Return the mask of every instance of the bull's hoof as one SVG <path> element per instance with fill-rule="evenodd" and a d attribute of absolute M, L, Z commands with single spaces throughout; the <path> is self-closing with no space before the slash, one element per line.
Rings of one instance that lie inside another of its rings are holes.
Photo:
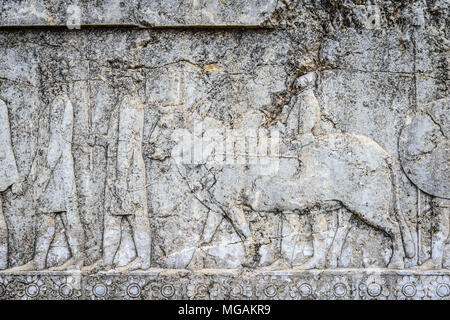
<path fill-rule="evenodd" d="M 255 254 L 247 254 L 241 266 L 245 268 L 252 268 L 252 269 L 256 268 L 259 264 L 259 260 L 257 255 Z"/>
<path fill-rule="evenodd" d="M 244 268 L 248 268 L 253 269 L 257 267 L 258 265 L 258 261 L 256 261 L 252 259 L 253 260 L 247 260 L 247 259 L 242 263 L 242 267 Z"/>

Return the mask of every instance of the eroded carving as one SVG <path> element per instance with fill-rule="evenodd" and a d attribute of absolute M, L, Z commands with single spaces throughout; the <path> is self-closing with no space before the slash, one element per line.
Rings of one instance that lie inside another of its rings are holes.
<path fill-rule="evenodd" d="M 14 153 L 12 147 L 10 130 L 10 126 L 7 107 L 4 101 L 0 100 L 0 270 L 7 268 L 8 262 L 7 260 L 8 256 L 8 229 L 4 213 L 3 214 L 2 193 L 15 183 L 19 183 L 19 174 Z M 15 193 L 19 192 L 20 188 L 14 188 L 13 192 Z"/>
<path fill-rule="evenodd" d="M 47 256 L 50 246 L 55 235 L 55 221 L 59 218 L 64 227 L 67 240 L 72 257 L 62 265 L 52 269 L 56 270 L 79 269 L 83 266 L 84 258 L 83 254 L 84 248 L 84 234 L 79 214 L 74 169 L 74 162 L 72 152 L 73 118 L 73 105 L 67 96 L 59 96 L 49 105 L 49 127 L 50 135 L 48 144 L 42 145 L 39 152 L 35 157 L 28 178 L 28 183 L 32 184 L 34 205 L 36 212 L 36 240 L 34 256 L 32 260 L 24 265 L 12 269 L 15 270 L 44 270 L 47 266 Z"/>
<path fill-rule="evenodd" d="M 241 1 L 98 1 L 47 6 L 41 1 L 29 0 L 25 7 L 17 1 L 4 0 L 8 5 L 0 8 L 0 49 L 0 149 L 0 299 L 436 299 L 450 299 L 449 193 L 448 44 L 444 11 L 448 1 L 436 0 L 430 6 L 419 0 L 393 6 L 391 2 L 364 3 L 360 1 L 256 1 L 252 7 Z M 78 27 L 78 32 L 51 29 L 59 26 Z M 48 25 L 47 31 L 28 27 L 38 24 Z M 130 24 L 146 28 L 130 28 Z"/>
<path fill-rule="evenodd" d="M 97 267 L 109 269 L 114 268 L 114 259 L 120 245 L 122 223 L 127 223 L 131 225 L 136 253 L 136 258 L 126 266 L 122 266 L 118 270 L 127 270 L 146 269 L 150 267 L 151 234 L 147 203 L 147 194 L 146 173 L 142 150 L 142 146 L 144 123 L 144 105 L 137 95 L 124 97 L 112 117 L 112 123 L 109 130 L 107 158 L 107 173 L 104 220 L 103 259 L 89 268 L 93 269 Z"/>
<path fill-rule="evenodd" d="M 428 216 L 432 219 L 433 230 L 431 248 L 431 258 L 421 264 L 420 269 L 450 267 L 450 169 L 449 165 L 450 155 L 450 118 L 449 99 L 445 98 L 433 102 L 425 106 L 423 112 L 415 115 L 407 120 L 399 138 L 400 156 L 403 169 L 408 178 L 416 185 L 419 190 L 433 196 L 430 210 L 421 213 Z"/>
<path fill-rule="evenodd" d="M 381 147 L 368 137 L 350 134 L 318 135 L 315 142 L 299 150 L 290 163 L 279 169 L 295 173 L 283 178 L 283 172 L 279 175 L 262 175 L 257 167 L 250 165 L 220 166 L 205 168 L 202 174 L 211 175 L 208 179 L 215 182 L 205 190 L 191 189 L 205 206 L 216 212 L 223 214 L 228 218 L 246 246 L 247 254 L 246 266 L 254 266 L 258 259 L 258 244 L 250 230 L 244 210 L 248 209 L 258 212 L 282 212 L 286 211 L 302 213 L 313 211 L 331 212 L 343 207 L 370 225 L 383 231 L 390 236 L 393 242 L 393 252 L 389 267 L 394 268 L 403 268 L 405 252 L 408 257 L 414 256 L 414 245 L 410 233 L 398 204 L 393 160 Z M 328 237 L 320 238 L 320 233 L 313 232 L 313 240 L 314 254 L 312 259 L 299 268 L 324 268 L 326 255 L 331 243 L 327 243 Z M 200 185 L 195 179 L 197 175 L 194 170 L 184 177 L 193 186 Z"/>

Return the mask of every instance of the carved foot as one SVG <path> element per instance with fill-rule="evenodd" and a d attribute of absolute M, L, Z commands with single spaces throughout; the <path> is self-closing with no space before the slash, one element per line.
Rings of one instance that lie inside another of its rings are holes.
<path fill-rule="evenodd" d="M 88 266 L 83 267 L 83 271 L 87 272 L 88 274 L 92 274 L 97 273 L 100 271 L 108 269 L 112 269 L 111 268 L 107 268 L 107 266 L 104 262 L 102 258 L 94 263 Z"/>
<path fill-rule="evenodd" d="M 242 265 L 243 268 L 250 268 L 252 269 L 257 267 L 259 263 L 260 258 L 259 260 L 257 245 L 256 247 L 255 241 L 252 237 L 248 237 L 246 241 L 244 242 L 244 246 L 246 255 Z"/>
<path fill-rule="evenodd" d="M 402 259 L 400 260 L 390 260 L 392 261 L 388 264 L 387 268 L 392 269 L 404 269 L 404 263 Z"/>
<path fill-rule="evenodd" d="M 247 255 L 245 259 L 242 264 L 243 269 L 244 268 L 248 268 L 253 269 L 257 267 L 259 263 L 259 261 L 255 259 L 255 255 Z"/>
<path fill-rule="evenodd" d="M 63 264 L 62 265 L 50 268 L 49 267 L 49 271 L 62 271 L 77 270 L 81 270 L 83 265 L 83 262 L 79 260 L 75 260 L 74 258 L 71 258 L 68 260 Z"/>
<path fill-rule="evenodd" d="M 269 265 L 264 267 L 258 268 L 258 270 L 265 271 L 273 271 L 286 270 L 291 269 L 291 265 L 290 262 L 283 258 L 281 258 L 274 261 L 274 262 Z"/>
<path fill-rule="evenodd" d="M 294 267 L 293 269 L 297 270 L 301 270 L 320 269 L 324 269 L 325 267 L 325 259 L 320 259 L 312 257 L 309 260 L 302 264 Z"/>
<path fill-rule="evenodd" d="M 412 268 L 410 269 L 421 270 L 430 270 L 441 269 L 441 264 L 437 262 L 432 259 L 428 259 L 420 265 Z"/>
<path fill-rule="evenodd" d="M 121 272 L 133 271 L 138 270 L 146 270 L 150 267 L 150 263 L 144 263 L 144 261 L 140 258 L 138 257 L 126 265 L 121 267 L 116 268 L 116 271 Z"/>
<path fill-rule="evenodd" d="M 23 265 L 15 267 L 8 269 L 8 272 L 25 271 L 34 271 L 41 270 L 45 269 L 43 267 L 39 267 L 37 263 L 33 260 L 31 260 L 31 261 Z"/>

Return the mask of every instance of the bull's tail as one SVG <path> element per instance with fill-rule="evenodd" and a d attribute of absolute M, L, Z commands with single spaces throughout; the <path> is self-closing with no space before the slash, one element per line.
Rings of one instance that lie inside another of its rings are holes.
<path fill-rule="evenodd" d="M 394 208 L 399 225 L 404 247 L 406 257 L 411 258 L 415 256 L 415 244 L 413 239 L 409 228 L 406 222 L 402 210 L 401 212 L 398 196 L 398 178 L 395 164 L 392 158 L 388 157 L 387 160 L 388 165 L 391 171 L 391 174 L 393 186 L 393 190 Z"/>

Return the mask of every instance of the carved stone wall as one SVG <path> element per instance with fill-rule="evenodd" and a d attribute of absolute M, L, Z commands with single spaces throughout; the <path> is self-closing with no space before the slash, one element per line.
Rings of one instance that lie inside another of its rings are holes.
<path fill-rule="evenodd" d="M 450 148 L 448 2 L 443 0 L 421 1 L 323 1 L 133 0 L 73 1 L 3 0 L 0 9 L 0 299 L 446 299 L 450 299 Z"/>

